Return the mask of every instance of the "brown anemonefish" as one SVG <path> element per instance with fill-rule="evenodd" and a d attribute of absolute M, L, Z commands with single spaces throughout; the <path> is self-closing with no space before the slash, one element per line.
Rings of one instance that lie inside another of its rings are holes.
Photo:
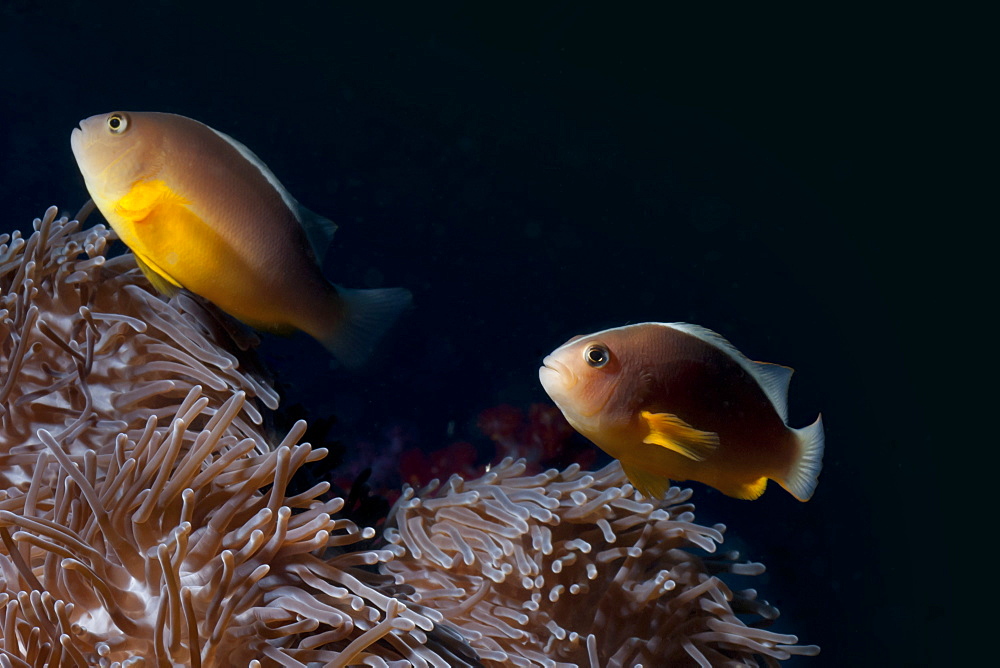
<path fill-rule="evenodd" d="M 809 500 L 815 490 L 825 444 L 821 417 L 808 427 L 794 430 L 787 425 L 787 389 L 793 370 L 783 366 L 751 361 L 721 336 L 700 326 L 683 323 L 645 323 L 610 329 L 572 339 L 545 357 L 538 374 L 543 387 L 574 428 L 619 461 L 632 484 L 646 496 L 661 498 L 672 480 L 697 480 L 739 499 L 757 499 L 764 491 L 769 477 L 801 501 Z"/>
<path fill-rule="evenodd" d="M 230 137 L 188 117 L 163 113 L 121 111 L 89 117 L 71 135 L 72 149 L 94 203 L 135 256 L 138 266 L 156 289 L 170 296 L 182 287 L 205 298 L 236 318 L 259 329 L 281 332 L 301 329 L 320 341 L 346 366 L 360 366 L 376 341 L 411 302 L 410 292 L 401 288 L 353 290 L 330 284 L 319 269 L 336 225 L 301 206 L 254 153 Z"/>

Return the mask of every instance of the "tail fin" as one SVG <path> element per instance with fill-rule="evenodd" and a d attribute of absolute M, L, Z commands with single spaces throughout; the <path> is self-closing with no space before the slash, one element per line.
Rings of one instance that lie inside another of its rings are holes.
<path fill-rule="evenodd" d="M 334 332 L 320 340 L 325 347 L 342 363 L 349 368 L 355 369 L 363 365 L 378 341 L 401 315 L 412 304 L 412 294 L 403 288 L 369 289 L 351 289 L 335 286 L 343 305 L 343 318 Z"/>
<path fill-rule="evenodd" d="M 776 480 L 799 501 L 807 501 L 812 496 L 818 483 L 818 476 L 822 467 L 822 459 L 824 448 L 824 433 L 821 414 L 812 425 L 799 429 L 794 429 L 798 450 L 797 455 L 783 479 Z"/>

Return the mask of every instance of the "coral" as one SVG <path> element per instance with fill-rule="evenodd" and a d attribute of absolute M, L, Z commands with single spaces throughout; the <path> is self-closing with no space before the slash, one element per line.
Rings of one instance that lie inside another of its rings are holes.
<path fill-rule="evenodd" d="M 453 473 L 460 475 L 474 476 L 481 467 L 476 467 L 477 451 L 469 442 L 459 441 L 429 453 L 424 453 L 419 447 L 406 450 L 400 455 L 398 465 L 403 481 L 412 486 L 422 486 L 437 478 L 441 478 Z"/>
<path fill-rule="evenodd" d="M 519 408 L 505 404 L 485 410 L 478 417 L 477 426 L 496 446 L 498 455 L 494 461 L 509 457 L 513 459 L 525 459 L 528 473 L 535 473 L 548 468 L 563 468 L 572 464 L 577 464 L 584 468 L 591 468 L 596 462 L 598 450 L 588 445 L 578 448 L 574 440 L 579 437 L 558 408 L 550 404 L 530 404 L 527 415 Z"/>
<path fill-rule="evenodd" d="M 336 470 L 333 481 L 342 489 L 348 489 L 367 469 L 371 472 L 365 482 L 373 492 L 393 502 L 398 499 L 402 485 L 422 487 L 434 479 L 443 479 L 454 473 L 469 478 L 479 476 L 486 462 L 499 461 L 504 458 L 523 459 L 529 473 L 576 464 L 588 469 L 594 465 L 600 451 L 576 439 L 581 438 L 555 406 L 535 403 L 529 406 L 527 411 L 507 404 L 487 408 L 480 413 L 476 423 L 479 430 L 490 442 L 457 440 L 440 447 L 423 447 L 413 431 L 398 424 L 386 429 L 381 440 L 354 440 L 347 449 L 352 453 L 351 458 Z"/>
<path fill-rule="evenodd" d="M 816 654 L 818 647 L 796 645 L 796 636 L 779 634 L 745 624 L 736 613 L 746 613 L 759 623 L 775 619 L 777 610 L 757 600 L 754 590 L 732 592 L 716 574 L 725 573 L 751 575 L 763 572 L 762 564 L 736 562 L 738 555 L 710 556 L 723 539 L 724 526 L 706 527 L 695 524 L 689 491 L 672 487 L 663 502 L 644 502 L 626 479 L 617 461 L 595 473 L 583 472 L 578 465 L 526 477 L 526 462 L 506 459 L 480 479 L 467 481 L 453 475 L 441 490 L 428 489 L 417 495 L 409 488 L 394 509 L 384 536 L 392 544 L 405 548 L 406 554 L 381 566 L 413 600 L 437 611 L 469 641 L 486 665 L 563 666 L 757 665 L 760 658 L 771 666 L 793 654 Z M 707 554 L 700 558 L 692 548 L 699 548 Z"/>

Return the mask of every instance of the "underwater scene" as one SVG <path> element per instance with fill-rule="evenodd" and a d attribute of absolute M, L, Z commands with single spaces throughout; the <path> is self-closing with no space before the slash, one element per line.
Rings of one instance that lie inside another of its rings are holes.
<path fill-rule="evenodd" d="M 885 126 L 897 92 L 880 77 L 875 44 L 847 17 L 707 17 L 640 3 L 625 11 L 597 3 L 307 3 L 300 6 L 169 4 L 92 9 L 3 2 L 0 10 L 0 379 L 0 666 L 484 666 L 565 667 L 943 665 L 952 632 L 951 584 L 926 581 L 941 560 L 928 554 L 927 538 L 942 532 L 944 503 L 921 496 L 914 484 L 931 481 L 930 395 L 916 359 L 926 345 L 909 320 L 933 288 L 911 264 L 920 253 L 883 198 L 895 188 L 903 125 Z M 845 33 L 856 38 L 850 58 L 838 48 Z"/>

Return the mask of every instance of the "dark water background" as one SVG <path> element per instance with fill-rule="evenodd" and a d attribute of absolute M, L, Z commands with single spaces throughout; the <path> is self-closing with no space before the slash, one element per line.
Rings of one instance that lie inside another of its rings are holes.
<path fill-rule="evenodd" d="M 69 133 L 81 118 L 116 109 L 169 111 L 193 117 L 239 139 L 257 153 L 301 202 L 340 224 L 327 273 L 335 281 L 352 287 L 407 286 L 417 305 L 361 376 L 330 369 L 325 351 L 307 337 L 266 340 L 262 351 L 293 403 L 312 419 L 334 415 L 344 444 L 384 443 L 386 430 L 403 424 L 416 444 L 433 450 L 460 438 L 484 445 L 475 416 L 494 405 L 548 402 L 535 374 L 540 358 L 572 335 L 635 321 L 690 321 L 721 332 L 751 358 L 792 365 L 791 424 L 802 427 L 823 411 L 828 451 L 814 500 L 802 505 L 774 485 L 757 503 L 740 502 L 696 485 L 699 521 L 728 523 L 728 537 L 769 572 L 745 581 L 782 610 L 776 629 L 823 647 L 820 657 L 790 661 L 792 666 L 937 665 L 953 625 L 945 600 L 951 581 L 939 579 L 944 499 L 928 495 L 939 472 L 932 466 L 926 370 L 914 362 L 926 354 L 914 316 L 942 290 L 918 259 L 927 251 L 903 203 L 919 200 L 907 175 L 919 150 L 913 139 L 925 130 L 912 110 L 921 93 L 920 47 L 904 38 L 906 19 L 885 10 L 754 10 L 708 16 L 599 3 L 447 4 L 324 3 L 322 11 L 245 2 L 237 9 L 172 9 L 177 3 L 54 4 L 3 1 L 0 5 L 0 197 L 4 205 L 2 231 L 26 227 L 52 203 L 72 214 L 87 196 L 69 147 Z"/>

